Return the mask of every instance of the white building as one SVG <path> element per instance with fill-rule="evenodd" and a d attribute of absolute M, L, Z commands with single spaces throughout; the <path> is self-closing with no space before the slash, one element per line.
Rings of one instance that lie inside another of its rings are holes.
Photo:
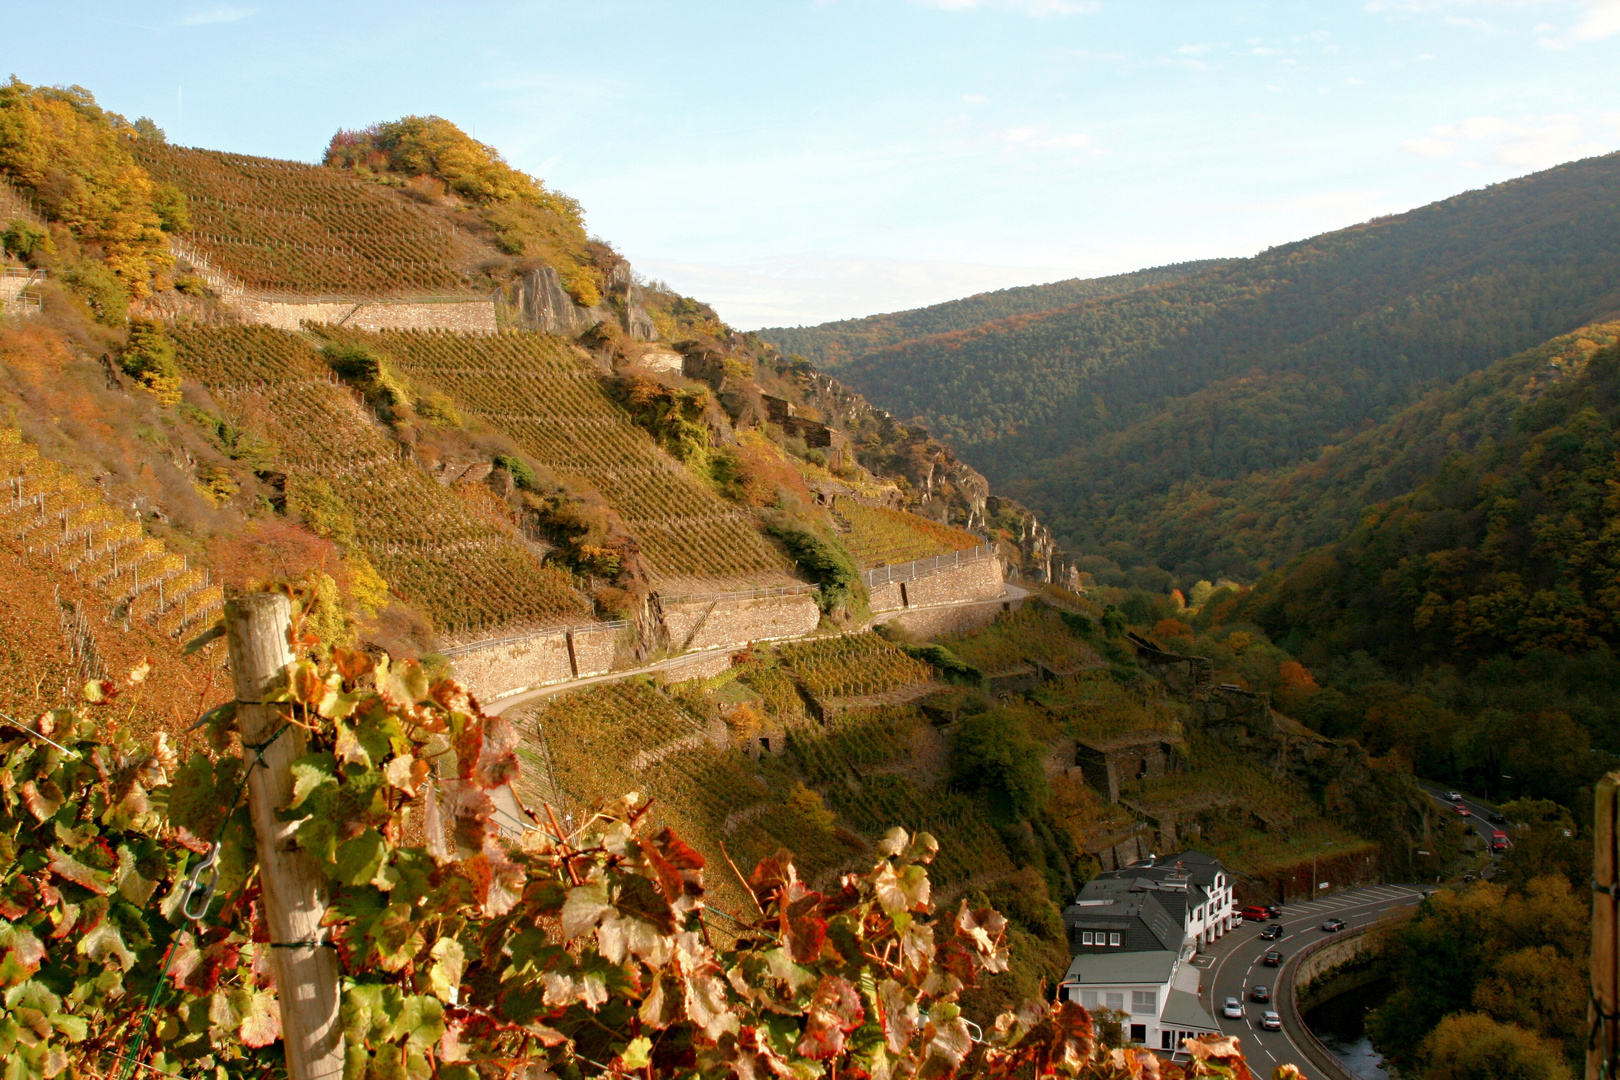
<path fill-rule="evenodd" d="M 1232 895 L 1231 876 L 1215 858 L 1195 851 L 1136 864 L 1093 878 L 1063 914 L 1072 960 L 1058 993 L 1063 999 L 1077 1001 L 1088 1009 L 1105 1008 L 1127 1013 L 1126 1033 L 1130 1041 L 1160 1050 L 1177 1051 L 1185 1038 L 1221 1033 L 1218 1025 L 1200 1001 L 1199 969 L 1190 962 L 1198 950 L 1240 924 L 1241 919 Z"/>

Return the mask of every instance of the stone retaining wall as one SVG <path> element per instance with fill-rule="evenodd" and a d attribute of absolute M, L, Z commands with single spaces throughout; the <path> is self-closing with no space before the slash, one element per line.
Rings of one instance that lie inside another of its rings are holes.
<path fill-rule="evenodd" d="M 671 663 L 658 673 L 660 681 L 667 683 L 683 682 L 695 679 L 709 679 L 729 669 L 732 665 L 732 654 L 729 649 L 720 649 L 711 653 L 679 658 L 676 662 Z"/>
<path fill-rule="evenodd" d="M 482 700 L 490 701 L 519 691 L 607 673 L 611 670 L 621 626 L 592 626 L 570 629 L 558 629 L 510 638 L 454 655 L 452 665 L 457 678 Z"/>
<path fill-rule="evenodd" d="M 1002 596 L 1005 592 L 1003 565 L 999 557 L 980 560 L 904 583 L 906 607 L 920 607 L 938 604 L 991 599 Z"/>
<path fill-rule="evenodd" d="M 948 634 L 969 632 L 989 625 L 1003 610 L 1003 605 L 990 602 L 904 610 L 887 621 L 920 639 L 929 639 Z"/>
<path fill-rule="evenodd" d="M 905 608 L 904 586 L 899 582 L 890 582 L 870 588 L 869 607 L 874 612 L 883 612 Z"/>
<path fill-rule="evenodd" d="M 246 321 L 297 331 L 303 321 L 338 324 L 348 328 L 366 331 L 397 329 L 440 329 L 465 333 L 494 334 L 498 330 L 494 301 L 486 299 L 433 302 L 382 302 L 326 301 L 288 302 L 243 297 L 226 297 L 227 306 Z"/>
<path fill-rule="evenodd" d="M 575 629 L 569 634 L 575 677 L 583 677 L 604 674 L 612 669 L 620 629 L 613 627 Z"/>
<path fill-rule="evenodd" d="M 672 648 L 692 650 L 739 647 L 751 642 L 803 636 L 814 630 L 819 623 L 821 613 L 813 593 L 796 595 L 733 599 L 712 602 L 696 599 L 680 603 L 666 603 L 663 608 L 664 625 Z"/>
<path fill-rule="evenodd" d="M 486 649 L 479 649 L 456 656 L 452 662 L 456 677 L 481 699 L 487 701 L 518 690 L 561 682 L 574 678 L 567 632 L 560 630 L 517 639 Z"/>

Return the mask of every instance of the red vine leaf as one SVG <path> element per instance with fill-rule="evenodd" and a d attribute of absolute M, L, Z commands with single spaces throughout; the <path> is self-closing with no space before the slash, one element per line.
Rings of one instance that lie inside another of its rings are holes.
<path fill-rule="evenodd" d="M 858 995 L 848 982 L 837 976 L 825 976 L 818 985 L 808 1010 L 804 1033 L 796 1049 L 798 1053 L 816 1060 L 832 1058 L 843 1050 L 846 1034 L 860 1025 L 866 1016 Z"/>

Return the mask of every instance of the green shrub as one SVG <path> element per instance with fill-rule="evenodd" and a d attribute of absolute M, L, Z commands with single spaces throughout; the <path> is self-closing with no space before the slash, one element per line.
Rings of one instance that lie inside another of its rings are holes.
<path fill-rule="evenodd" d="M 960 790 L 984 793 L 988 797 L 992 809 L 1005 818 L 1031 818 L 1049 800 L 1050 794 L 1042 763 L 1049 748 L 1033 738 L 1021 718 L 1005 709 L 998 709 L 967 718 L 961 723 L 950 743 L 951 784 Z"/>
<path fill-rule="evenodd" d="M 85 300 L 97 322 L 110 326 L 122 325 L 127 317 L 128 293 L 123 282 L 107 265 L 97 262 L 83 262 L 71 268 L 63 275 L 63 279 L 70 289 Z"/>
<path fill-rule="evenodd" d="M 180 399 L 180 370 L 175 358 L 174 346 L 162 324 L 153 320 L 131 319 L 128 337 L 120 355 L 120 365 L 126 373 L 135 378 L 165 406 L 176 405 Z"/>
<path fill-rule="evenodd" d="M 983 685 L 985 676 L 981 669 L 962 660 L 944 646 L 936 644 L 925 644 L 917 646 L 901 646 L 909 655 L 930 664 L 937 669 L 950 681 L 977 687 Z"/>
<path fill-rule="evenodd" d="M 852 559 L 839 543 L 812 531 L 810 526 L 794 522 L 777 522 L 767 526 L 767 531 L 783 543 L 800 568 L 821 586 L 819 601 L 822 612 L 829 614 L 841 607 L 864 607 L 867 600 L 867 590 Z"/>
<path fill-rule="evenodd" d="M 533 469 L 524 458 L 514 455 L 501 454 L 494 457 L 494 465 L 507 471 L 512 477 L 515 484 L 520 488 L 527 490 L 535 490 L 537 486 L 537 478 Z"/>

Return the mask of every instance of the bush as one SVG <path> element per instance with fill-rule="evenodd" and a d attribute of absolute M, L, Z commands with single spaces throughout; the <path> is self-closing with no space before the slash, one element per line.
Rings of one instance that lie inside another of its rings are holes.
<path fill-rule="evenodd" d="M 936 644 L 927 644 L 918 646 L 901 646 L 908 654 L 935 667 L 950 681 L 976 687 L 983 686 L 985 675 L 981 669 L 962 660 L 944 646 Z"/>
<path fill-rule="evenodd" d="M 852 559 L 839 543 L 811 530 L 812 526 L 794 522 L 779 522 L 767 525 L 767 531 L 783 543 L 800 568 L 820 585 L 819 603 L 823 612 L 829 614 L 840 608 L 864 608 L 868 597 L 865 585 Z"/>
<path fill-rule="evenodd" d="M 1042 763 L 1048 751 L 1045 745 L 1033 739 L 1022 719 L 1005 709 L 998 709 L 964 719 L 950 742 L 950 765 L 952 785 L 961 790 L 982 792 L 990 798 L 992 808 L 1005 817 L 1030 818 L 1047 802 L 1051 795 Z"/>
<path fill-rule="evenodd" d="M 24 260 L 31 260 L 37 254 L 44 255 L 49 254 L 55 249 L 47 231 L 23 220 L 12 220 L 0 235 L 0 246 L 7 253 Z"/>
<path fill-rule="evenodd" d="M 534 470 L 524 458 L 514 455 L 502 454 L 494 457 L 494 465 L 498 468 L 505 469 L 511 476 L 515 485 L 524 490 L 537 490 L 537 479 Z"/>
<path fill-rule="evenodd" d="M 175 358 L 175 348 L 162 323 L 152 320 L 136 319 L 131 321 L 128 336 L 120 355 L 120 364 L 125 373 L 135 378 L 165 406 L 173 406 L 180 401 L 180 370 Z"/>
<path fill-rule="evenodd" d="M 63 280 L 73 292 L 86 301 L 96 322 L 109 326 L 120 326 L 126 321 L 129 296 L 124 284 L 110 268 L 99 262 L 83 262 L 72 267 L 63 276 Z"/>

